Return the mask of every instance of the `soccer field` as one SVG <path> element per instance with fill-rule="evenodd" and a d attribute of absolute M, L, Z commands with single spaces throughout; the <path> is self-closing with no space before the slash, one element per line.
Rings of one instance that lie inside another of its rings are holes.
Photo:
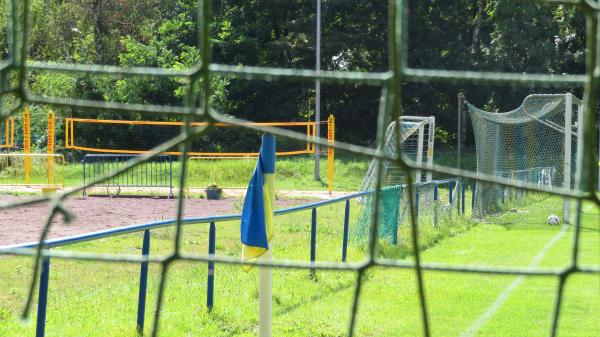
<path fill-rule="evenodd" d="M 270 1 L 158 0 L 6 0 L 0 7 L 0 337 L 251 337 L 420 337 L 600 337 L 600 0 L 470 1 L 362 0 Z"/>
<path fill-rule="evenodd" d="M 558 282 L 556 277 L 499 275 L 430 271 L 424 271 L 425 291 L 432 336 L 543 336 L 549 332 Z M 52 259 L 50 279 L 46 336 L 89 336 L 114 336 L 135 335 L 139 266 L 135 264 L 116 264 Z M 245 274 L 239 266 L 217 264 L 215 275 L 215 304 L 211 313 L 205 308 L 207 268 L 203 263 L 177 262 L 169 268 L 160 331 L 163 336 L 251 336 L 256 334 L 258 317 L 257 267 Z M 519 227 L 481 224 L 453 233 L 422 253 L 422 262 L 476 266 L 529 267 L 559 268 L 567 266 L 571 257 L 573 228 L 545 225 Z M 316 279 L 310 279 L 308 270 L 276 269 L 273 278 L 273 333 L 278 336 L 342 336 L 347 333 L 356 281 L 356 272 L 317 271 Z M 422 336 L 421 313 L 414 270 L 377 267 L 367 270 L 361 291 L 355 333 L 359 336 Z M 600 276 L 576 274 L 567 279 L 559 324 L 558 336 L 594 336 L 600 329 L 600 321 L 594 318 L 600 310 Z M 32 336 L 35 330 L 35 315 L 28 323 L 18 320 L 31 272 L 32 258 L 3 256 L 0 261 L 0 336 Z M 309 260 L 310 236 L 310 211 L 276 217 L 274 255 L 276 259 L 302 261 Z M 319 225 L 317 235 L 317 261 L 340 261 L 342 229 L 339 213 L 343 211 L 343 203 L 319 208 Z M 600 213 L 593 205 L 585 204 L 581 231 L 579 261 L 582 266 L 600 267 Z M 73 245 L 58 249 L 92 252 L 140 254 L 141 234 L 128 235 Z M 217 256 L 240 256 L 239 222 L 222 222 L 217 227 Z M 184 226 L 183 249 L 185 253 L 206 254 L 207 225 Z M 146 332 L 151 330 L 160 271 L 158 264 L 150 266 Z M 160 229 L 152 232 L 151 254 L 166 255 L 172 250 L 173 229 Z M 354 263 L 365 258 L 366 247 L 350 243 L 347 260 Z M 358 204 L 352 204 L 351 224 L 355 223 L 360 209 Z M 386 257 L 391 248 L 386 246 Z"/>

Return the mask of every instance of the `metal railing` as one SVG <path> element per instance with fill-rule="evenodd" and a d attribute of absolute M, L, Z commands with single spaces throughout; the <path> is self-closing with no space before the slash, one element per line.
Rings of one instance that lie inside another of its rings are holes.
<path fill-rule="evenodd" d="M 150 231 L 161 228 L 176 225 L 176 219 L 167 220 L 116 228 L 62 238 L 44 241 L 43 247 L 48 249 L 115 236 L 143 231 L 142 256 L 148 258 L 150 249 Z M 363 192 L 333 199 L 274 211 L 276 216 L 312 209 L 311 228 L 311 240 L 310 261 L 315 263 L 316 255 L 317 208 L 327 205 L 346 201 L 343 225 L 343 231 L 341 255 L 341 261 L 346 262 L 347 252 L 350 205 L 350 200 L 373 192 Z M 49 287 L 50 257 L 45 256 L 42 260 L 40 277 L 36 329 L 36 337 L 43 337 L 45 333 L 47 301 Z M 208 252 L 209 256 L 214 256 L 216 243 L 216 223 L 241 219 L 241 214 L 182 219 L 184 224 L 196 224 L 209 223 L 209 243 Z M 143 331 L 145 315 L 148 273 L 148 260 L 140 262 L 140 277 L 138 297 L 137 326 L 138 331 Z M 214 272 L 214 262 L 208 262 L 207 297 L 206 301 L 208 310 L 212 309 L 214 305 L 214 283 L 215 279 Z M 38 242 L 27 243 L 5 247 L 1 249 L 30 248 L 38 247 Z M 311 276 L 316 272 L 312 269 Z"/>
<path fill-rule="evenodd" d="M 143 164 L 131 168 L 118 175 L 111 177 L 100 184 L 96 184 L 92 187 L 136 187 L 159 188 L 168 188 L 168 197 L 173 198 L 173 161 L 171 156 L 167 155 L 158 155 L 151 160 Z M 83 195 L 86 196 L 90 187 L 86 186 L 86 182 L 94 181 L 110 172 L 116 171 L 124 167 L 129 160 L 138 157 L 138 155 L 120 154 L 87 154 L 82 161 L 83 169 Z"/>
<path fill-rule="evenodd" d="M 243 156 L 245 157 L 193 157 L 189 158 L 188 180 L 188 188 L 205 188 L 209 186 L 217 186 L 220 188 L 246 188 L 255 168 L 257 157 Z"/>
<path fill-rule="evenodd" d="M 138 332 L 142 333 L 144 325 L 148 278 L 148 260 L 150 249 L 150 231 L 176 225 L 177 219 L 166 220 L 121 227 L 44 241 L 43 248 L 47 249 L 54 248 L 111 237 L 143 231 L 142 248 L 142 262 L 140 262 L 140 269 L 137 319 L 136 324 Z M 318 208 L 324 206 L 345 202 L 344 209 L 340 262 L 347 262 L 350 214 L 350 200 L 360 198 L 374 194 L 374 191 L 367 191 L 336 198 L 282 209 L 274 211 L 275 216 L 279 216 L 294 213 L 311 210 L 310 247 L 310 263 L 316 263 L 317 248 Z M 42 259 L 39 288 L 36 330 L 36 337 L 43 337 L 45 333 L 47 303 L 49 287 L 50 257 L 45 255 Z M 181 219 L 181 223 L 187 225 L 208 223 L 209 227 L 208 257 L 215 257 L 217 222 L 241 220 L 241 214 L 229 215 L 185 218 Z M 212 260 L 208 262 L 206 306 L 209 312 L 214 306 L 215 264 Z M 439 181 L 433 181 L 436 185 L 436 196 L 438 185 L 448 185 L 450 202 L 452 203 L 452 188 L 461 181 L 457 179 L 447 179 Z M 10 246 L 0 247 L 0 251 L 4 250 L 34 248 L 38 248 L 39 242 L 31 242 Z M 464 192 L 461 198 L 456 198 L 459 204 L 458 209 L 464 213 Z M 309 277 L 314 278 L 317 268 L 311 268 Z M 467 184 L 461 184 L 463 192 Z M 421 184 L 431 184 L 431 182 Z"/>

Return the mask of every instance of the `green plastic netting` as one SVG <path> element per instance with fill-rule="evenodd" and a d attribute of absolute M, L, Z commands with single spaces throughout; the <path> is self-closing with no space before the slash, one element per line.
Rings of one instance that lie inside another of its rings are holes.
<path fill-rule="evenodd" d="M 376 219 L 378 226 L 378 238 L 387 241 L 389 244 L 410 247 L 410 240 L 408 236 L 410 227 L 410 203 L 408 193 L 410 193 L 407 185 L 395 185 L 382 188 L 378 193 L 379 209 L 376 217 L 375 208 L 376 199 L 373 193 L 363 198 L 363 207 L 352 234 L 354 242 L 363 243 L 367 241 L 372 223 Z M 442 181 L 436 181 L 414 184 L 412 190 L 418 227 L 421 235 L 429 235 L 432 239 L 447 232 L 450 227 L 459 223 L 458 219 L 460 211 L 462 187 L 462 181 L 453 179 Z"/>

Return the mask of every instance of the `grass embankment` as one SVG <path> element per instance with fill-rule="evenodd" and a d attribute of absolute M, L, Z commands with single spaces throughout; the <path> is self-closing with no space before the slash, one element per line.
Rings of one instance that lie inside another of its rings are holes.
<path fill-rule="evenodd" d="M 54 259 L 51 268 L 47 336 L 135 336 L 139 265 L 58 260 Z M 160 330 L 161 336 L 255 336 L 257 332 L 257 290 L 258 274 L 256 268 L 246 274 L 238 266 L 216 265 L 215 309 L 208 313 L 205 306 L 207 267 L 204 263 L 176 262 L 169 270 Z M 348 325 L 357 273 L 317 271 L 317 280 L 310 280 L 308 270 L 276 269 L 273 278 L 273 327 L 275 336 L 344 336 Z M 540 251 L 559 231 L 559 227 L 541 224 L 537 227 L 523 226 L 480 225 L 441 240 L 423 252 L 423 261 L 484 266 L 528 266 Z M 371 268 L 365 274 L 357 320 L 356 336 L 423 336 L 414 270 L 407 269 Z M 448 272 L 425 272 L 424 277 L 432 335 L 456 336 L 470 327 L 516 277 Z M 542 336 L 548 333 L 558 278 L 542 277 L 527 277 L 476 336 Z M 600 322 L 594 319 L 600 309 L 600 275 L 577 275 L 568 278 L 558 332 L 562 336 L 593 336 L 600 328 Z M 0 336 L 34 336 L 35 309 L 31 322 L 23 323 L 18 318 L 31 272 L 31 258 L 2 257 L 0 265 Z M 278 259 L 309 260 L 310 211 L 276 217 L 274 256 Z M 343 203 L 318 209 L 317 261 L 340 261 L 341 248 Z M 600 266 L 600 239 L 599 210 L 586 204 L 580 241 L 579 263 Z M 142 234 L 131 234 L 63 248 L 89 252 L 140 254 Z M 240 256 L 239 226 L 237 222 L 217 224 L 217 256 Z M 545 267 L 564 267 L 570 259 L 573 231 L 569 230 L 546 254 L 540 264 Z M 184 227 L 182 251 L 201 255 L 207 253 L 207 225 L 193 225 Z M 152 231 L 151 254 L 163 255 L 172 251 L 173 228 Z M 150 271 L 146 328 L 147 334 L 152 324 L 160 271 L 159 265 L 152 265 Z M 350 243 L 348 261 L 360 261 L 365 258 L 365 247 Z M 358 204 L 352 204 L 351 224 L 355 224 L 360 211 Z M 382 256 L 392 257 L 394 248 L 387 245 L 379 251 Z M 420 240 L 427 241 L 427 231 L 422 230 Z"/>

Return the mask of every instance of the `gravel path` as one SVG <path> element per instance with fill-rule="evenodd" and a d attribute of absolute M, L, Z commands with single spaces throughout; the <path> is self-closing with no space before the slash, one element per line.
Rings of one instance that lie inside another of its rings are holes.
<path fill-rule="evenodd" d="M 49 238 L 55 238 L 79 234 L 111 228 L 175 218 L 177 207 L 177 199 L 88 197 L 89 198 L 71 198 L 66 201 L 66 207 L 77 216 L 75 221 L 66 225 L 60 215 L 53 220 Z M 48 203 L 39 204 L 5 210 L 0 210 L 0 246 L 35 241 L 39 238 L 48 210 Z M 239 198 L 229 198 L 223 200 L 189 199 L 185 200 L 185 217 L 195 217 L 240 213 L 243 201 Z M 277 208 L 281 208 L 309 203 L 316 200 L 313 198 L 304 198 L 300 199 L 285 199 L 276 201 Z M 26 199 L 26 197 L 0 195 L 0 203 Z"/>

